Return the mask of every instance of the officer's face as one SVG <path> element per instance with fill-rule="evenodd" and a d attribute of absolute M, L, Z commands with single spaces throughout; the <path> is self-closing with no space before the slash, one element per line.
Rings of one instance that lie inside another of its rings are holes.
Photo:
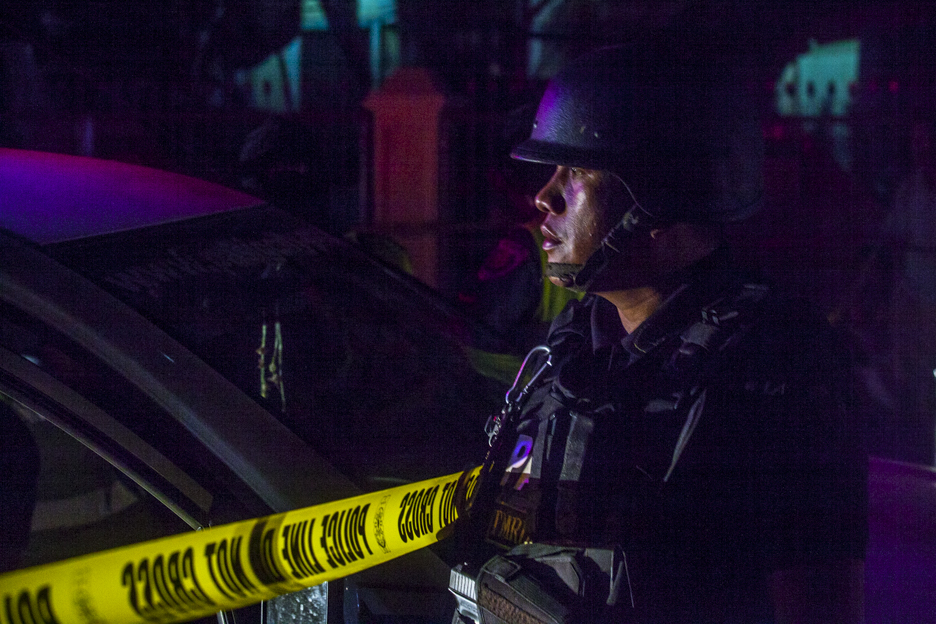
<path fill-rule="evenodd" d="M 541 229 L 545 238 L 543 245 L 550 263 L 583 264 L 600 245 L 603 238 L 621 216 L 621 210 L 614 207 L 615 196 L 620 190 L 615 187 L 620 183 L 605 171 L 558 166 L 551 178 L 536 196 L 535 203 L 538 209 L 546 213 Z"/>

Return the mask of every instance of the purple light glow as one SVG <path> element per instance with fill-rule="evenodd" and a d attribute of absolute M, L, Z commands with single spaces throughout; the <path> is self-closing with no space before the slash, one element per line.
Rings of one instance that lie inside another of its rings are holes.
<path fill-rule="evenodd" d="M 141 166 L 84 157 L 0 148 L 0 227 L 42 245 L 159 224 L 262 204 L 260 199 L 207 181 Z"/>

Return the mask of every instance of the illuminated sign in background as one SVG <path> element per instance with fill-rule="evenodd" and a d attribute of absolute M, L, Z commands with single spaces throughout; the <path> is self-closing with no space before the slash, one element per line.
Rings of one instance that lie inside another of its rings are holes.
<path fill-rule="evenodd" d="M 300 33 L 285 46 L 256 65 L 239 72 L 238 81 L 249 93 L 253 107 L 277 113 L 298 112 L 302 106 L 303 60 L 303 37 Z M 377 81 L 387 73 L 388 66 L 392 67 L 396 65 L 394 58 L 386 59 L 387 50 L 394 50 L 393 41 L 388 41 L 384 31 L 385 27 L 396 22 L 396 0 L 357 0 L 358 25 L 370 33 L 371 73 Z M 329 27 L 326 16 L 318 0 L 303 0 L 301 12 L 301 31 L 305 33 L 315 33 L 327 31 Z"/>

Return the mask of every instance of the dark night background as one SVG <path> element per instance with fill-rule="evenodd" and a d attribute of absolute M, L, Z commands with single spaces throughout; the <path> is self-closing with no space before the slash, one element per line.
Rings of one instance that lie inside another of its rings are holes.
<path fill-rule="evenodd" d="M 936 353 L 936 316 L 901 317 L 896 276 L 900 248 L 891 244 L 886 226 L 900 184 L 914 169 L 913 137 L 929 131 L 936 86 L 932 41 L 936 12 L 928 3 L 876 0 L 759 2 L 700 0 L 18 0 L 0 5 L 0 146 L 100 157 L 176 171 L 247 190 L 305 218 L 331 234 L 370 233 L 398 240 L 416 257 L 430 258 L 414 272 L 452 301 L 507 224 L 516 219 L 509 197 L 535 189 L 545 172 L 508 162 L 509 144 L 521 139 L 545 81 L 567 59 L 598 45 L 670 35 L 707 43 L 698 49 L 707 62 L 734 65 L 759 110 L 765 141 L 766 204 L 761 213 L 730 230 L 736 254 L 782 285 L 813 298 L 850 340 L 863 374 L 862 402 L 876 426 L 875 454 L 932 464 L 932 440 L 909 450 L 896 399 L 907 390 L 894 368 L 907 334 Z M 398 147 L 380 140 L 382 115 L 408 109 L 394 95 L 437 102 L 427 135 L 409 139 L 407 150 L 428 139 L 430 183 L 415 175 L 408 183 L 430 207 L 399 210 L 381 175 L 405 176 L 381 151 Z M 936 396 L 932 375 L 925 393 Z"/>

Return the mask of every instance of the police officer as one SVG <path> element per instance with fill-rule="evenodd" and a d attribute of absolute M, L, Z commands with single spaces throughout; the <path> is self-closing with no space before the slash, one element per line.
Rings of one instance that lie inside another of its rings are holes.
<path fill-rule="evenodd" d="M 758 125 L 731 90 L 734 80 L 677 49 L 632 46 L 600 49 L 566 66 L 547 86 L 529 139 L 513 149 L 514 158 L 553 165 L 556 171 L 537 196 L 551 281 L 588 295 L 570 303 L 552 325 L 546 345 L 532 353 L 522 383 L 532 379 L 489 424 L 493 444 L 467 516 L 465 564 L 453 571 L 453 591 L 461 597 L 458 617 L 488 622 L 860 622 L 863 617 L 863 559 L 867 538 L 867 465 L 863 426 L 849 410 L 848 362 L 831 329 L 807 304 L 784 296 L 731 268 L 722 225 L 753 213 L 760 199 Z"/>

